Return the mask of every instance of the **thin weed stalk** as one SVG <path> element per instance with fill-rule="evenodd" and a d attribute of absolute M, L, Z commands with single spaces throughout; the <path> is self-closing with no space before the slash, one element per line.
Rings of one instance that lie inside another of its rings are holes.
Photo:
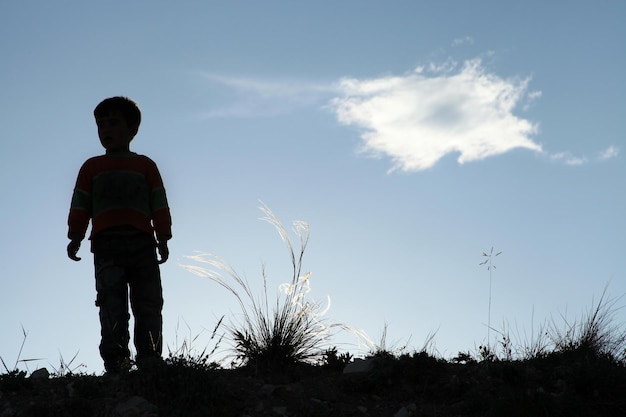
<path fill-rule="evenodd" d="M 83 364 L 72 365 L 78 356 L 79 351 L 78 350 L 69 362 L 66 361 L 61 353 L 59 353 L 59 366 L 55 367 L 54 365 L 50 364 L 53 370 L 52 375 L 54 377 L 68 377 L 77 374 L 79 369 L 87 367 Z"/>
<path fill-rule="evenodd" d="M 489 273 L 489 286 L 488 309 L 488 322 L 487 329 L 488 327 L 487 344 L 487 348 L 490 349 L 491 341 L 490 337 L 491 325 L 491 317 L 492 295 L 492 272 L 497 268 L 493 263 L 493 258 L 498 256 L 503 252 L 499 252 L 493 255 L 493 245 L 488 255 L 486 252 L 482 252 L 482 256 L 487 258 L 483 261 L 478 266 L 487 265 L 487 269 Z"/>
<path fill-rule="evenodd" d="M 18 371 L 18 366 L 20 363 L 24 363 L 28 372 L 28 366 L 26 365 L 30 362 L 34 362 L 39 361 L 44 359 L 39 358 L 21 359 L 22 353 L 27 339 L 28 333 L 21 325 L 22 332 L 22 336 L 23 334 L 22 340 L 16 359 L 15 363 L 10 370 L 3 359 L 0 355 L 0 361 L 4 368 L 7 373 L 14 373 Z"/>
<path fill-rule="evenodd" d="M 168 345 L 168 353 L 169 357 L 188 362 L 195 362 L 198 360 L 207 361 L 214 356 L 220 345 L 223 339 L 224 335 L 218 333 L 225 316 L 221 316 L 214 327 L 206 344 L 200 351 L 196 346 L 201 335 L 206 329 L 199 333 L 193 336 L 191 328 L 187 322 L 183 320 L 188 331 L 189 336 L 179 343 L 179 338 L 180 320 L 177 322 L 175 334 L 175 344 L 173 348 Z M 214 343 L 210 351 L 208 350 L 212 343 Z"/>

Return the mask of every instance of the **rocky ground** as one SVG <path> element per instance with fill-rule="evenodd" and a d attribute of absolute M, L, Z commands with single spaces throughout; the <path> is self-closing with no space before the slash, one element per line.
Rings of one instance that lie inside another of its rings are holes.
<path fill-rule="evenodd" d="M 95 416 L 139 417 L 160 416 L 221 416 L 225 417 L 266 416 L 387 416 L 391 417 L 502 416 L 626 416 L 626 370 L 624 366 L 604 358 L 554 354 L 544 358 L 524 361 L 446 361 L 418 353 L 397 358 L 378 357 L 346 367 L 340 363 L 313 366 L 301 364 L 261 371 L 254 367 L 226 370 L 202 363 L 184 360 L 169 360 L 167 364 L 148 371 L 133 371 L 119 377 L 84 375 L 49 377 L 43 372 L 27 375 L 16 372 L 0 375 L 0 417 Z"/>

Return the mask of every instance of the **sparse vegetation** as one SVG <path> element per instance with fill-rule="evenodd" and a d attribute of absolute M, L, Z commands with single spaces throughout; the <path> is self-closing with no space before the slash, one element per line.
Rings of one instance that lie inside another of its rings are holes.
<path fill-rule="evenodd" d="M 624 364 L 626 360 L 626 332 L 621 323 L 615 323 L 615 316 L 619 309 L 618 303 L 621 297 L 611 298 L 607 295 L 608 284 L 597 303 L 579 319 L 572 322 L 562 315 L 563 328 L 551 321 L 547 335 L 553 346 L 556 353 L 565 354 L 575 353 L 580 354 L 605 357 L 611 361 Z"/>
<path fill-rule="evenodd" d="M 265 271 L 261 274 L 263 285 L 262 298 L 255 298 L 250 284 L 223 261 L 208 255 L 192 256 L 192 260 L 208 266 L 183 265 L 190 271 L 218 283 L 234 296 L 242 310 L 243 320 L 224 323 L 224 317 L 219 319 L 212 332 L 207 346 L 196 346 L 198 338 L 190 332 L 181 342 L 177 338 L 166 359 L 147 369 L 135 370 L 117 377 L 88 375 L 77 371 L 83 367 L 75 364 L 78 353 L 68 362 L 61 355 L 59 367 L 53 367 L 52 375 L 36 376 L 28 370 L 28 363 L 37 360 L 20 358 L 28 333 L 22 328 L 23 338 L 16 360 L 11 367 L 0 357 L 4 372 L 0 373 L 0 416 L 186 416 L 343 416 L 513 416 L 624 416 L 626 406 L 626 328 L 616 320 L 621 297 L 611 298 L 606 287 L 597 302 L 592 300 L 591 308 L 573 321 L 561 314 L 560 320 L 551 319 L 523 337 L 508 326 L 499 331 L 495 344 L 485 343 L 473 351 L 460 352 L 451 360 L 436 355 L 435 332 L 428 334 L 421 350 L 411 351 L 407 344 L 388 343 L 386 324 L 378 344 L 369 342 L 371 349 L 364 359 L 356 359 L 348 352 L 341 352 L 330 344 L 334 330 L 353 330 L 346 325 L 328 324 L 324 316 L 327 308 L 309 299 L 310 273 L 303 273 L 303 257 L 309 238 L 308 224 L 301 222 L 293 223 L 300 246 L 295 250 L 288 232 L 269 209 L 262 207 L 266 220 L 276 228 L 288 247 L 294 274 L 287 284 L 281 285 L 278 298 L 271 303 Z M 224 338 L 231 342 L 235 361 L 225 364 L 213 360 Z M 343 373 L 344 369 L 356 361 L 369 365 L 354 373 Z"/>
<path fill-rule="evenodd" d="M 285 415 L 301 416 L 356 415 L 383 416 L 395 415 L 418 416 L 562 416 L 621 416 L 626 408 L 626 369 L 623 326 L 615 321 L 619 298 L 609 298 L 606 291 L 580 318 L 572 321 L 562 316 L 563 324 L 553 320 L 537 329 L 541 333 L 520 345 L 507 328 L 499 333 L 498 349 L 461 352 L 454 358 L 447 360 L 422 350 L 410 353 L 405 346 L 395 347 L 385 342 L 386 332 L 367 360 L 373 361 L 366 372 L 345 375 L 341 372 L 353 359 L 352 355 L 328 347 L 316 363 L 295 362 L 292 366 L 279 369 L 244 366 L 226 369 L 211 361 L 206 349 L 192 349 L 194 338 L 185 341 L 170 352 L 162 364 L 149 370 L 134 370 L 118 379 L 69 372 L 41 380 L 31 378 L 27 372 L 7 368 L 0 376 L 0 415 L 7 416 L 118 416 L 128 406 L 139 416 L 151 416 L 158 411 L 161 416 L 193 416 L 210 415 L 231 416 L 254 415 L 262 416 Z M 220 325 L 212 333 L 218 337 Z M 433 344 L 431 336 L 424 346 Z"/>
<path fill-rule="evenodd" d="M 176 337 L 173 348 L 168 345 L 168 359 L 170 363 L 184 364 L 188 366 L 201 368 L 208 364 L 212 367 L 219 366 L 213 361 L 213 356 L 218 350 L 225 334 L 219 334 L 225 316 L 222 316 L 213 329 L 207 345 L 201 347 L 195 346 L 201 334 L 197 334 L 193 336 L 191 329 L 187 323 L 185 323 L 189 334 L 179 342 L 179 338 L 180 320 L 175 333 Z M 213 344 L 212 348 L 209 350 L 212 342 Z"/>

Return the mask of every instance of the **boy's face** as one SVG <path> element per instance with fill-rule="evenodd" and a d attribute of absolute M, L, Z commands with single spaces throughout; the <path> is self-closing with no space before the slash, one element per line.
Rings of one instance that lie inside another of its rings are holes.
<path fill-rule="evenodd" d="M 96 117 L 96 122 L 98 130 L 98 135 L 102 145 L 106 150 L 113 151 L 120 151 L 129 150 L 129 144 L 130 142 L 137 132 L 129 127 L 122 116 L 119 112 L 114 112 L 104 116 Z"/>

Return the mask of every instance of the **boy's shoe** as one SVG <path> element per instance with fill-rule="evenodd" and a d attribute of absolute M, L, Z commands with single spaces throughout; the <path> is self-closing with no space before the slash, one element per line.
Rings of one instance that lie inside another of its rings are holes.
<path fill-rule="evenodd" d="M 125 374 L 129 372 L 131 367 L 131 362 L 129 358 L 123 358 L 112 363 L 107 362 L 104 364 L 106 373 L 108 375 L 114 376 L 118 376 L 122 374 Z"/>
<path fill-rule="evenodd" d="M 153 371 L 158 369 L 165 364 L 163 360 L 160 356 L 149 356 L 145 357 L 136 359 L 136 365 L 140 371 Z"/>

